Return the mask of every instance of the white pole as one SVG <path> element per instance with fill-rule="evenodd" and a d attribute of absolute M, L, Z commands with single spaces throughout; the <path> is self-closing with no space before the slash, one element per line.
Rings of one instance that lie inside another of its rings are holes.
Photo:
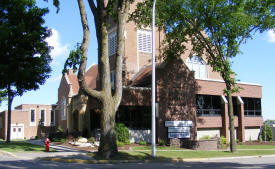
<path fill-rule="evenodd" d="M 152 15 L 152 134 L 151 132 L 152 136 L 152 157 L 156 157 L 156 150 L 155 129 L 156 131 L 155 126 L 155 6 L 156 0 L 154 0 L 153 4 Z"/>

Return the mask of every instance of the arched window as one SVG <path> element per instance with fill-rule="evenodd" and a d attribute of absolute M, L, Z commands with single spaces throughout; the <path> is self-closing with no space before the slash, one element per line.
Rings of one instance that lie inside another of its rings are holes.
<path fill-rule="evenodd" d="M 207 68 L 206 64 L 201 58 L 197 56 L 192 56 L 194 57 L 188 58 L 187 63 L 188 68 L 192 71 L 195 71 L 195 78 L 198 79 L 207 79 Z"/>

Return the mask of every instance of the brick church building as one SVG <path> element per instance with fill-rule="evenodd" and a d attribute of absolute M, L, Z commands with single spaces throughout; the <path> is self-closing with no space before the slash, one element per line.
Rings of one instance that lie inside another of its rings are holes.
<path fill-rule="evenodd" d="M 192 121 L 192 125 L 190 128 L 190 140 L 197 140 L 206 135 L 213 137 L 222 135 L 229 139 L 228 101 L 224 94 L 225 85 L 219 73 L 213 71 L 212 67 L 207 64 L 206 56 L 201 58 L 186 51 L 181 57 L 175 60 L 165 62 L 161 59 L 157 61 L 156 72 L 156 93 L 157 111 L 156 116 L 157 140 L 164 140 L 168 141 L 168 129 L 165 125 L 165 121 Z M 151 44 L 152 42 L 150 29 L 138 29 L 132 21 L 125 24 L 125 44 L 123 72 L 123 97 L 117 114 L 116 121 L 123 123 L 130 128 L 131 142 L 136 142 L 143 140 L 150 142 L 151 115 L 151 57 L 152 53 Z M 58 100 L 57 107 L 55 111 L 57 118 L 56 124 L 61 126 L 70 132 L 77 131 L 87 131 L 92 133 L 94 130 L 100 128 L 100 103 L 96 100 L 92 98 L 88 98 L 78 93 L 79 87 L 76 74 L 70 70 L 67 73 L 63 74 L 58 91 Z M 257 140 L 263 121 L 261 109 L 262 86 L 258 84 L 240 82 L 237 85 L 243 88 L 240 92 L 233 95 L 233 103 L 235 119 L 235 128 L 236 136 L 239 141 Z M 114 25 L 108 29 L 109 37 L 109 56 L 111 68 L 111 84 L 115 85 L 115 72 L 116 26 Z M 85 77 L 88 86 L 93 89 L 97 88 L 98 65 L 92 65 L 87 69 Z M 164 36 L 163 32 L 156 32 L 156 54 L 158 57 Z M 131 5 L 131 11 L 133 11 L 135 4 Z"/>

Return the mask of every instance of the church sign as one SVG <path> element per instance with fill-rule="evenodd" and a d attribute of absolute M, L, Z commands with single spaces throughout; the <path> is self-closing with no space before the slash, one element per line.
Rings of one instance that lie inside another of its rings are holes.
<path fill-rule="evenodd" d="M 193 122 L 191 121 L 165 121 L 165 126 L 168 127 L 168 138 L 190 138 L 190 127 L 193 126 Z"/>

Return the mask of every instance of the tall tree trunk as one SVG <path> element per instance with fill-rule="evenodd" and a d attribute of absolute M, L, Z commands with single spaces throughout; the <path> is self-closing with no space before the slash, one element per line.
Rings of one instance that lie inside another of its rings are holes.
<path fill-rule="evenodd" d="M 118 151 L 117 150 L 116 138 L 115 127 L 115 112 L 116 114 L 115 106 L 112 99 L 108 98 L 106 98 L 102 105 L 101 122 L 101 134 L 99 150 L 99 154 L 104 157 L 107 158 L 109 158 L 116 155 Z"/>
<path fill-rule="evenodd" d="M 230 151 L 233 153 L 237 152 L 236 151 L 236 145 L 235 134 L 234 119 L 233 106 L 232 97 L 231 86 L 226 83 L 227 89 L 228 105 L 228 110 L 229 120 L 230 136 Z"/>
<path fill-rule="evenodd" d="M 10 136 L 11 132 L 11 107 L 13 99 L 13 96 L 10 85 L 8 87 L 8 119 L 7 132 L 7 136 L 6 143 L 10 143 L 10 139 L 11 135 Z"/>

